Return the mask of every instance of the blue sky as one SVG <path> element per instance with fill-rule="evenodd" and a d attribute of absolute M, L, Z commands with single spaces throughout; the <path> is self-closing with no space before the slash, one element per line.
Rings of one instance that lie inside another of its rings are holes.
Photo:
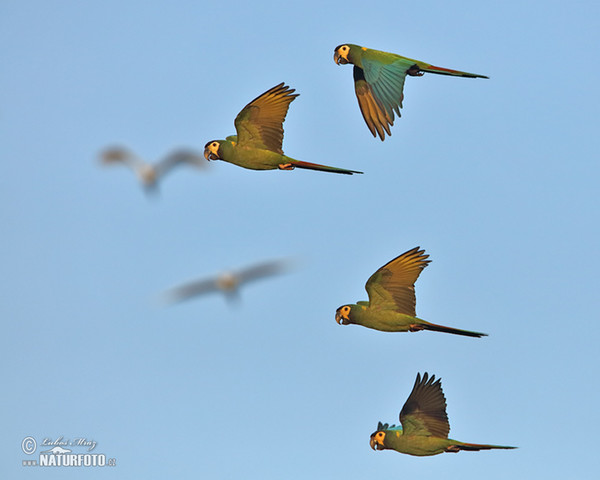
<path fill-rule="evenodd" d="M 138 478 L 361 479 L 392 475 L 418 479 L 591 478 L 596 470 L 597 388 L 599 326 L 598 103 L 600 8 L 595 2 L 434 2 L 231 2 L 3 1 L 0 5 L 0 161 L 0 217 L 3 224 L 0 316 L 4 333 L 0 339 L 4 391 L 0 470 L 5 478 Z M 146 196 L 126 169 L 99 167 L 96 155 L 104 147 L 118 143 L 153 161 L 178 146 L 201 150 L 207 141 L 234 133 L 233 121 L 242 106 L 282 80 L 298 90 L 285 123 L 284 151 L 297 159 L 365 171 L 364 176 L 339 176 L 316 172 L 254 172 L 216 161 L 206 173 L 182 168 L 168 175 L 155 198 Z M 434 333 L 390 334 L 334 323 L 335 308 L 365 298 L 364 283 L 375 270 L 395 256 L 419 244 L 433 259 L 416 284 L 418 316 L 433 322 L 489 333 L 488 338 L 474 339 Z M 384 143 L 372 138 L 360 115 L 352 84 L 352 68 L 333 64 L 333 47 L 348 41 L 444 66 L 489 75 L 491 80 L 458 79 L 431 75 L 406 80 L 403 114 Z M 516 445 L 519 450 L 452 454 L 423 458 L 370 450 L 368 441 L 379 420 L 394 423 L 419 371 L 443 377 L 452 437 L 462 441 Z M 156 301 L 162 291 L 185 280 L 286 255 L 299 259 L 295 272 L 247 286 L 236 308 L 217 295 L 167 307 Z M 95 439 L 98 451 L 118 460 L 112 469 L 23 468 L 21 442 L 25 436 Z"/>

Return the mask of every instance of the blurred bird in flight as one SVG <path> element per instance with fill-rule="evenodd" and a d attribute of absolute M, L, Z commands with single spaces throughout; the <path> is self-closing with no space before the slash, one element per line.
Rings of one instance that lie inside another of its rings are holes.
<path fill-rule="evenodd" d="M 208 163 L 201 154 L 192 150 L 182 149 L 175 150 L 170 153 L 154 164 L 147 163 L 139 157 L 127 149 L 122 147 L 112 147 L 104 149 L 100 154 L 100 160 L 103 165 L 124 165 L 130 167 L 144 188 L 146 192 L 154 191 L 157 187 L 159 181 L 172 169 L 177 166 L 185 164 L 198 168 L 203 169 L 208 167 Z"/>
<path fill-rule="evenodd" d="M 228 301 L 233 301 L 239 299 L 239 288 L 246 284 L 260 279 L 274 276 L 291 270 L 291 260 L 278 260 L 272 260 L 259 263 L 235 270 L 225 271 L 215 276 L 194 280 L 175 287 L 165 292 L 163 297 L 170 303 L 179 302 L 203 295 L 215 292 L 222 292 Z"/>

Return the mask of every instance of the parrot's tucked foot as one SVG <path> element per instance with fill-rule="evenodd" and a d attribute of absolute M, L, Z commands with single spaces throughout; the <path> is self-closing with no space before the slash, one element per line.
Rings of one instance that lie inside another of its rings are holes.
<path fill-rule="evenodd" d="M 425 327 L 423 325 L 417 324 L 411 324 L 409 327 L 409 331 L 412 332 L 420 331 L 424 330 Z"/>
<path fill-rule="evenodd" d="M 278 167 L 281 170 L 292 170 L 296 167 L 292 164 L 290 163 L 287 163 L 283 164 L 279 164 Z"/>
<path fill-rule="evenodd" d="M 407 74 L 411 76 L 423 76 L 424 74 L 417 65 L 413 65 L 408 69 Z"/>
<path fill-rule="evenodd" d="M 461 450 L 458 446 L 454 445 L 449 445 L 445 450 L 445 452 L 452 453 L 457 453 Z"/>

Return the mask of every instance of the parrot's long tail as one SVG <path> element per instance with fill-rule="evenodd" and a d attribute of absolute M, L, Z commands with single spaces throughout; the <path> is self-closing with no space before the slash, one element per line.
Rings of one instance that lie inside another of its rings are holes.
<path fill-rule="evenodd" d="M 483 336 L 487 336 L 487 334 L 479 332 L 476 332 L 458 329 L 430 323 L 424 323 L 411 326 L 411 331 L 423 330 L 427 330 L 454 334 L 459 335 L 479 338 Z"/>
<path fill-rule="evenodd" d="M 475 451 L 495 449 L 515 449 L 518 447 L 510 446 L 505 446 L 484 444 L 462 443 L 457 443 L 446 448 L 446 452 L 457 452 L 461 450 L 470 451 Z"/>
<path fill-rule="evenodd" d="M 305 169 L 327 172 L 334 173 L 350 175 L 355 174 L 363 174 L 363 172 L 345 169 L 318 164 L 295 160 L 290 163 L 295 167 Z"/>
<path fill-rule="evenodd" d="M 438 74 L 442 75 L 457 76 L 471 78 L 484 78 L 488 79 L 490 77 L 486 76 L 462 71 L 454 70 L 430 65 L 426 67 L 419 66 L 419 71 Z"/>

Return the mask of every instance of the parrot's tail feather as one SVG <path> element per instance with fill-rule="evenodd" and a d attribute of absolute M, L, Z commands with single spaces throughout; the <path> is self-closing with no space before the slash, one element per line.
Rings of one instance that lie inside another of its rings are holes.
<path fill-rule="evenodd" d="M 475 451 L 495 449 L 515 449 L 518 447 L 510 446 L 505 446 L 484 444 L 462 443 L 449 446 L 446 451 L 453 452 L 457 452 L 461 450 L 470 451 Z"/>
<path fill-rule="evenodd" d="M 421 67 L 418 69 L 422 72 L 434 73 L 442 75 L 457 76 L 469 78 L 482 78 L 489 79 L 488 76 L 455 70 L 430 65 L 429 67 Z"/>
<path fill-rule="evenodd" d="M 455 334 L 459 335 L 479 338 L 488 335 L 484 333 L 458 329 L 430 323 L 425 323 L 427 324 L 422 324 L 418 325 L 423 328 L 421 329 L 447 333 Z"/>
<path fill-rule="evenodd" d="M 295 167 L 303 169 L 315 170 L 320 171 L 334 173 L 344 174 L 348 175 L 357 174 L 363 174 L 363 172 L 345 169 L 318 164 L 301 161 L 295 160 L 291 164 Z"/>

